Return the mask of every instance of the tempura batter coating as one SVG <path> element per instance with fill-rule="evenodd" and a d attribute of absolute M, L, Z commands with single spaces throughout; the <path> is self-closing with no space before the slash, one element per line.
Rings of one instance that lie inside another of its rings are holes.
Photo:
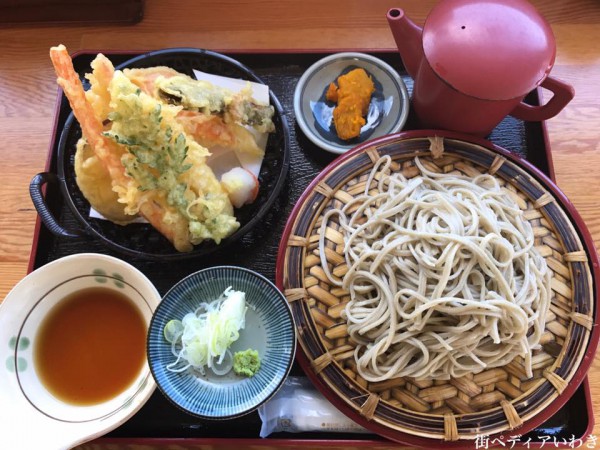
<path fill-rule="evenodd" d="M 107 219 L 120 225 L 124 225 L 132 221 L 137 215 L 126 214 L 124 210 L 124 205 L 119 202 L 118 194 L 112 190 L 112 181 L 104 165 L 84 139 L 78 140 L 74 161 L 74 165 L 77 184 L 84 196 L 97 212 Z"/>

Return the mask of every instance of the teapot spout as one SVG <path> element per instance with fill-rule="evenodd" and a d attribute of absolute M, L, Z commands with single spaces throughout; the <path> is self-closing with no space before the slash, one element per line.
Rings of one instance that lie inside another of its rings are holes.
<path fill-rule="evenodd" d="M 411 77 L 415 78 L 424 55 L 422 43 L 422 29 L 413 22 L 407 17 L 402 9 L 398 8 L 391 8 L 387 14 L 387 19 L 399 52 L 405 67 L 408 73 Z"/>

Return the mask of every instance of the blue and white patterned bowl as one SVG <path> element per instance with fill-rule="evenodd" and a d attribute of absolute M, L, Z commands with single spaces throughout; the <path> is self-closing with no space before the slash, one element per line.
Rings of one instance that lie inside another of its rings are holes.
<path fill-rule="evenodd" d="M 380 59 L 364 53 L 344 52 L 330 55 L 318 61 L 308 68 L 298 82 L 294 93 L 294 110 L 297 123 L 308 139 L 321 148 L 332 153 L 341 154 L 368 140 L 400 131 L 405 124 L 409 111 L 409 95 L 405 84 L 399 74 L 388 64 Z M 362 128 L 358 137 L 345 141 L 338 137 L 333 121 L 334 104 L 326 100 L 325 95 L 329 84 L 336 81 L 338 77 L 356 68 L 363 68 L 374 81 L 375 91 L 372 96 L 365 124 Z"/>
<path fill-rule="evenodd" d="M 274 284 L 261 275 L 245 268 L 230 266 L 218 266 L 193 273 L 179 282 L 166 294 L 155 312 L 150 325 L 147 346 L 147 356 L 151 371 L 160 390 L 173 403 L 187 413 L 206 419 L 228 419 L 244 415 L 254 410 L 277 392 L 290 371 L 295 353 L 296 341 L 294 321 L 287 300 Z M 164 328 L 169 321 L 175 319 L 181 320 L 186 314 L 197 309 L 200 304 L 215 300 L 230 286 L 236 290 L 245 292 L 247 309 L 244 328 L 240 332 L 240 338 L 229 347 L 232 353 L 250 348 L 258 350 L 261 362 L 260 370 L 251 378 L 237 376 L 232 370 L 228 375 L 216 376 L 209 369 L 204 376 L 193 370 L 177 373 L 167 371 L 165 366 L 176 359 L 171 350 L 171 344 L 164 339 Z"/>

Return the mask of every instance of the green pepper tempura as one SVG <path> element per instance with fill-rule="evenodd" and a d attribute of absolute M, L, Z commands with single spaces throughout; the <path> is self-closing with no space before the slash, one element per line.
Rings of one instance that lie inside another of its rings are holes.
<path fill-rule="evenodd" d="M 255 375 L 260 368 L 260 358 L 257 350 L 248 349 L 247 350 L 234 353 L 234 359 L 233 368 L 234 372 L 238 375 L 242 375 L 247 377 L 251 377 Z"/>

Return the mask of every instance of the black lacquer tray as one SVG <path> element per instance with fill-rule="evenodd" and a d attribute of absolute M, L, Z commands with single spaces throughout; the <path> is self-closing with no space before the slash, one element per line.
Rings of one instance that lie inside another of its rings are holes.
<path fill-rule="evenodd" d="M 321 52 L 297 52 L 287 53 L 241 51 L 225 53 L 247 66 L 269 85 L 281 103 L 290 125 L 291 155 L 288 176 L 281 193 L 259 225 L 225 251 L 181 262 L 167 262 L 139 260 L 114 253 L 99 241 L 92 238 L 57 238 L 38 221 L 30 262 L 30 271 L 50 261 L 73 253 L 98 252 L 126 259 L 149 277 L 162 295 L 182 278 L 199 269 L 222 264 L 243 266 L 259 272 L 271 280 L 275 280 L 275 263 L 280 239 L 289 214 L 300 195 L 316 175 L 337 156 L 318 148 L 306 138 L 296 124 L 293 113 L 293 94 L 298 79 L 309 66 L 328 54 Z M 277 434 L 266 440 L 259 440 L 260 422 L 257 412 L 234 420 L 220 422 L 200 420 L 177 410 L 157 390 L 145 406 L 125 424 L 98 440 L 94 444 L 142 444 L 154 447 L 172 444 L 254 445 L 273 446 L 321 446 L 345 448 L 368 446 L 372 448 L 396 446 L 375 435 L 325 433 Z M 594 426 L 587 378 L 573 396 L 557 414 L 527 435 L 520 437 L 519 442 L 542 443 L 549 435 L 551 442 L 567 442 L 574 437 L 584 439 Z M 488 137 L 493 143 L 511 151 L 526 159 L 554 179 L 551 156 L 544 125 L 540 123 L 526 123 L 508 116 Z M 58 184 L 46 185 L 46 202 L 63 228 L 77 230 L 80 225 L 63 200 Z M 59 135 L 71 110 L 66 99 L 61 93 L 58 100 L 53 139 L 51 146 L 46 170 L 56 173 L 56 158 Z M 368 52 L 387 62 L 399 71 L 411 93 L 413 80 L 404 72 L 400 58 L 395 52 Z M 80 52 L 73 56 L 74 67 L 82 75 L 89 70 L 89 64 L 97 52 Z M 140 53 L 106 53 L 115 66 Z M 539 92 L 534 91 L 525 100 L 532 104 L 539 104 Z M 405 129 L 415 129 L 415 121 L 411 113 Z M 299 365 L 294 365 L 291 375 L 303 375 Z"/>

